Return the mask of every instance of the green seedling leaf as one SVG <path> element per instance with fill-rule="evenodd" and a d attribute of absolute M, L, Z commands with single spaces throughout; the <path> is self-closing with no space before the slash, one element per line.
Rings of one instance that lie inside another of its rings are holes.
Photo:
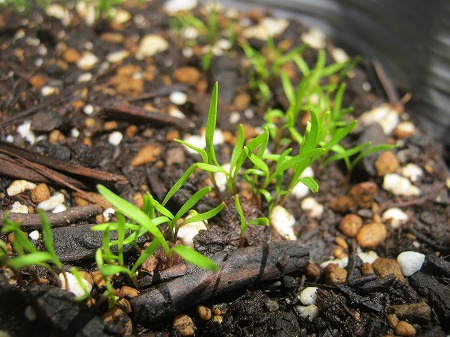
<path fill-rule="evenodd" d="M 197 164 L 192 164 L 187 170 L 172 187 L 167 193 L 162 203 L 164 207 L 167 203 L 172 197 L 184 184 L 186 182 L 197 167 Z"/>
<path fill-rule="evenodd" d="M 48 220 L 46 216 L 44 211 L 38 208 L 38 212 L 41 222 L 42 233 L 44 244 L 45 246 L 47 251 L 51 254 L 52 258 L 51 260 L 59 270 L 62 268 L 62 264 L 57 255 L 54 249 L 53 239 L 53 235 L 50 222 Z"/>
<path fill-rule="evenodd" d="M 121 198 L 109 190 L 105 187 L 101 185 L 97 185 L 97 189 L 101 195 L 122 213 L 126 215 L 148 230 L 152 235 L 160 241 L 164 249 L 169 256 L 170 250 L 164 237 L 160 230 L 144 212 L 136 206 Z"/>
<path fill-rule="evenodd" d="M 47 261 L 52 261 L 53 257 L 50 253 L 37 251 L 35 252 L 24 255 L 18 256 L 9 260 L 9 266 L 15 269 L 19 270 L 25 267 L 36 265 L 42 265 L 48 268 Z"/>
<path fill-rule="evenodd" d="M 241 235 L 244 233 L 247 226 L 246 220 L 240 203 L 239 195 L 237 193 L 235 196 L 235 203 L 236 209 L 240 218 L 241 226 Z"/>
<path fill-rule="evenodd" d="M 218 166 L 211 164 L 197 163 L 197 167 L 207 172 L 216 173 L 218 172 L 223 173 L 228 176 L 228 172 L 220 166 Z"/>
<path fill-rule="evenodd" d="M 90 293 L 87 289 L 82 277 L 81 276 L 79 272 L 76 268 L 72 267 L 70 271 L 75 277 L 79 285 L 82 289 L 84 293 L 84 296 L 81 296 L 75 297 L 75 301 L 82 301 L 90 297 Z"/>
<path fill-rule="evenodd" d="M 207 163 L 219 165 L 216 159 L 214 147 L 213 143 L 215 128 L 216 130 L 216 124 L 218 104 L 218 83 L 216 82 L 214 86 L 211 98 L 205 134 L 206 147 L 206 151 L 208 155 L 209 160 Z"/>
<path fill-rule="evenodd" d="M 291 81 L 290 80 L 287 75 L 283 72 L 280 75 L 281 80 L 284 92 L 288 100 L 289 104 L 293 106 L 296 105 L 296 96 L 294 88 Z"/>
<path fill-rule="evenodd" d="M 184 220 L 179 226 L 180 227 L 186 224 L 200 221 L 204 221 L 209 219 L 215 216 L 223 209 L 225 205 L 224 202 L 223 202 L 213 209 L 205 212 L 203 213 L 199 213 L 190 217 L 189 218 Z"/>
<path fill-rule="evenodd" d="M 180 209 L 176 214 L 172 220 L 172 223 L 175 224 L 178 220 L 179 219 L 190 210 L 191 210 L 194 205 L 198 203 L 201 199 L 202 198 L 211 191 L 211 186 L 207 186 L 198 191 L 191 197 L 188 200 Z"/>
<path fill-rule="evenodd" d="M 316 147 L 319 137 L 319 120 L 317 115 L 313 108 L 312 110 L 311 108 L 310 113 L 311 117 L 310 128 L 309 132 L 306 132 L 302 146 L 301 151 L 304 152 L 314 149 Z"/>
<path fill-rule="evenodd" d="M 244 147 L 245 153 L 246 151 L 247 156 L 250 160 L 254 164 L 256 168 L 263 172 L 265 176 L 269 176 L 269 168 L 265 162 L 253 153 L 246 147 Z"/>
<path fill-rule="evenodd" d="M 305 177 L 298 179 L 296 185 L 299 183 L 301 183 L 308 187 L 308 188 L 311 192 L 315 193 L 319 190 L 319 186 L 315 180 L 313 178 L 309 177 Z"/>
<path fill-rule="evenodd" d="M 255 219 L 249 220 L 247 224 L 249 225 L 264 226 L 269 226 L 269 219 L 267 218 L 257 218 Z"/>
<path fill-rule="evenodd" d="M 215 272 L 219 271 L 219 266 L 215 262 L 192 249 L 185 246 L 180 245 L 174 247 L 173 250 L 176 253 L 181 257 L 188 262 L 193 264 L 201 268 Z"/>
<path fill-rule="evenodd" d="M 177 139 L 175 139 L 175 141 L 197 152 L 201 157 L 203 162 L 205 163 L 209 163 L 209 157 L 206 151 L 201 148 L 195 146 L 185 141 Z"/>
<path fill-rule="evenodd" d="M 116 274 L 123 273 L 127 275 L 131 276 L 131 274 L 130 270 L 122 266 L 105 264 L 101 267 L 101 273 L 105 276 L 111 276 Z"/>
<path fill-rule="evenodd" d="M 242 152 L 244 144 L 244 129 L 242 124 L 240 124 L 239 123 L 237 136 L 236 143 L 233 149 L 230 161 L 230 175 L 233 175 L 239 171 L 240 167 L 237 167 L 238 160 Z"/>
<path fill-rule="evenodd" d="M 134 275 L 139 267 L 151 256 L 153 255 L 160 245 L 160 242 L 156 239 L 154 239 L 149 246 L 146 247 L 144 251 L 140 254 L 139 258 L 136 261 L 132 269 L 131 270 L 131 274 Z"/>
<path fill-rule="evenodd" d="M 378 145 L 375 145 L 366 150 L 362 152 L 353 160 L 352 159 L 351 167 L 351 171 L 356 166 L 358 162 L 366 156 L 373 153 L 390 150 L 395 148 L 398 146 L 391 144 L 382 144 Z"/>

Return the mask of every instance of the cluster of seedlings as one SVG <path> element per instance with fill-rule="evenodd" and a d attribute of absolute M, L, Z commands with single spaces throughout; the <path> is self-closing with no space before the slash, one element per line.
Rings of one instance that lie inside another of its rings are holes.
<path fill-rule="evenodd" d="M 170 263 L 174 253 L 188 262 L 211 271 L 218 271 L 218 265 L 192 248 L 177 243 L 181 229 L 188 224 L 206 222 L 220 213 L 225 206 L 226 197 L 233 197 L 240 222 L 240 246 L 244 246 L 247 227 L 255 225 L 269 226 L 274 208 L 283 206 L 294 188 L 300 184 L 307 186 L 314 193 L 320 187 L 312 177 L 304 175 L 306 169 L 315 163 L 320 170 L 333 161 L 343 160 L 349 176 L 360 160 L 370 153 L 391 149 L 392 145 L 373 145 L 366 143 L 347 149 L 340 143 L 357 125 L 350 115 L 351 109 L 342 107 L 345 87 L 342 81 L 358 60 L 353 60 L 327 65 L 325 50 L 319 50 L 315 67 L 310 67 L 301 56 L 307 46 L 298 46 L 286 52 L 278 47 L 271 37 L 267 42 L 267 53 L 262 53 L 245 43 L 239 43 L 236 33 L 230 27 L 228 35 L 230 43 L 242 49 L 251 66 L 247 69 L 250 88 L 254 90 L 263 102 L 267 102 L 272 94 L 272 83 L 280 80 L 289 106 L 285 111 L 280 108 L 267 108 L 260 134 L 246 141 L 243 124 L 238 126 L 236 141 L 228 163 L 219 163 L 215 152 L 214 141 L 218 111 L 218 82 L 213 87 L 205 134 L 205 148 L 200 148 L 182 140 L 177 141 L 199 154 L 200 160 L 189 167 L 168 192 L 162 201 L 158 201 L 150 194 L 145 195 L 143 210 L 121 198 L 103 186 L 98 186 L 98 192 L 116 209 L 116 221 L 95 225 L 91 229 L 102 232 L 102 246 L 96 252 L 95 259 L 106 285 L 103 296 L 111 306 L 119 301 L 112 280 L 118 274 L 126 275 L 134 286 L 138 287 L 137 275 L 142 264 L 161 247 Z M 23 233 L 19 224 L 4 218 L 2 232 L 13 234 L 12 246 L 14 252 L 9 251 L 5 242 L 0 241 L 0 261 L 2 268 L 9 268 L 20 283 L 20 271 L 25 268 L 35 275 L 34 266 L 38 265 L 47 269 L 61 288 L 67 285 L 68 273 L 54 251 L 50 224 L 41 211 L 43 243 L 46 251 L 39 251 Z M 206 35 L 209 45 L 215 46 L 220 38 L 216 11 L 210 10 L 206 23 L 188 14 L 177 17 L 172 23 L 172 28 L 180 34 L 191 26 Z M 169 201 L 199 168 L 206 172 L 212 185 L 201 188 L 174 214 L 167 206 Z M 266 217 L 246 219 L 241 206 L 240 184 L 243 180 L 250 185 L 255 202 Z M 198 213 L 194 207 L 213 190 L 220 204 L 209 211 Z M 81 288 L 78 299 L 84 300 L 90 296 L 90 290 L 75 267 L 69 270 Z M 294 84 L 282 68 L 288 63 L 294 63 L 303 80 Z M 130 267 L 123 251 L 125 245 L 131 245 L 140 255 Z M 214 50 L 211 46 L 203 58 L 203 69 L 209 69 Z M 118 1 L 99 1 L 99 6 L 107 10 Z M 137 244 L 136 239 L 146 237 L 149 243 L 143 247 Z M 301 118 L 310 113 L 305 128 L 301 127 Z M 217 182 L 219 175 L 225 176 L 225 186 L 220 186 Z M 111 230 L 118 234 L 115 240 L 110 239 Z M 62 277 L 58 276 L 55 270 L 61 272 Z"/>

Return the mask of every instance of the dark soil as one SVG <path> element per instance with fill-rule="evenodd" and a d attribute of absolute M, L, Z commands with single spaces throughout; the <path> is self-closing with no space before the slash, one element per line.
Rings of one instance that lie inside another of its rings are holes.
<path fill-rule="evenodd" d="M 374 165 L 379 153 L 365 158 L 348 179 L 343 163 L 332 163 L 323 170 L 313 167 L 320 190 L 312 197 L 324 207 L 323 215 L 316 219 L 299 207 L 301 201 L 291 196 L 285 206 L 296 219 L 295 230 L 300 246 L 310 255 L 298 257 L 277 248 L 282 238 L 270 228 L 252 226 L 248 230 L 244 250 L 239 249 L 239 220 L 231 198 L 226 198 L 227 207 L 194 240 L 196 249 L 229 267 L 229 259 L 244 259 L 241 266 L 230 269 L 230 292 L 207 288 L 221 281 L 204 272 L 182 264 L 168 269 L 163 260 L 153 276 L 147 271 L 139 271 L 140 297 L 156 290 L 170 297 L 156 320 L 142 318 L 143 302 L 139 296 L 130 300 L 133 312 L 123 313 L 110 322 L 105 319 L 106 304 L 74 303 L 69 293 L 58 288 L 54 279 L 38 268 L 39 276 L 48 278 L 46 286 L 38 286 L 28 271 L 21 272 L 24 283 L 21 287 L 4 271 L 0 277 L 0 335 L 21 336 L 78 335 L 99 336 L 132 334 L 150 336 L 178 336 L 182 333 L 173 327 L 175 314 L 187 314 L 193 321 L 196 336 L 378 336 L 398 334 L 389 322 L 388 315 L 393 314 L 415 327 L 415 336 L 447 336 L 450 332 L 450 278 L 449 173 L 442 156 L 442 147 L 417 127 L 415 132 L 406 135 L 398 130 L 386 135 L 375 126 L 357 128 L 344 142 L 344 146 L 354 146 L 364 141 L 399 144 L 394 153 L 401 168 L 412 162 L 423 170 L 423 176 L 413 183 L 421 190 L 418 196 L 396 196 L 382 188 L 383 177 L 378 175 Z M 28 207 L 30 214 L 21 216 L 23 228 L 27 232 L 40 227 L 34 214 L 37 205 L 29 190 L 11 197 L 6 190 L 14 180 L 23 179 L 48 185 L 52 195 L 61 191 L 65 196 L 65 206 L 74 212 L 70 219 L 52 216 L 55 248 L 65 267 L 75 266 L 89 272 L 95 271 L 94 253 L 101 244 L 101 235 L 91 231 L 89 225 L 104 221 L 100 213 L 106 205 L 93 193 L 98 182 L 107 186 L 125 198 L 141 206 L 143 193 L 150 192 L 159 201 L 189 166 L 199 159 L 173 140 L 190 134 L 198 136 L 205 125 L 213 83 L 220 82 L 218 127 L 224 134 L 225 142 L 217 147 L 218 161 L 225 164 L 229 159 L 238 125 L 229 118 L 237 111 L 249 137 L 264 123 L 264 114 L 269 107 L 287 108 L 287 101 L 279 81 L 272 83 L 273 96 L 263 104 L 249 87 L 243 51 L 237 44 L 213 57 L 208 71 L 202 71 L 203 47 L 209 42 L 201 35 L 187 54 L 182 40 L 172 31 L 169 19 L 162 9 L 162 1 L 150 1 L 137 6 L 124 5 L 123 9 L 131 14 L 131 19 L 124 22 L 101 20 L 91 27 L 72 7 L 69 25 L 35 7 L 22 14 L 1 8 L 0 25 L 0 203 L 2 217 L 17 201 Z M 345 79 L 347 88 L 343 106 L 354 106 L 354 118 L 388 100 L 369 62 L 363 61 Z M 346 214 L 358 214 L 364 223 L 380 222 L 384 211 L 394 207 L 402 209 L 409 219 L 396 228 L 386 221 L 387 237 L 374 247 L 360 247 L 360 242 L 339 231 L 339 223 Z M 404 281 L 390 273 L 365 273 L 363 264 L 357 254 L 361 251 L 376 251 L 380 258 L 395 259 L 403 251 L 418 251 L 426 256 L 424 267 Z M 170 206 L 176 210 L 193 194 L 209 182 L 205 173 L 197 171 L 175 196 Z M 169 42 L 167 50 L 142 59 L 136 58 L 141 39 L 148 34 L 157 34 Z M 299 294 L 307 286 L 318 286 L 316 305 L 319 313 L 312 319 L 301 317 Z M 287 28 L 274 39 L 279 46 L 295 46 L 307 28 L 296 22 L 290 22 Z M 330 268 L 318 267 L 323 261 L 348 256 L 345 282 L 330 281 Z M 253 10 L 248 14 L 237 13 L 236 32 L 245 21 L 254 26 L 268 14 Z M 255 201 L 241 198 L 248 219 L 266 215 L 266 204 L 260 209 Z M 175 91 L 187 93 L 187 102 L 177 107 L 185 117 L 172 113 L 175 106 L 168 98 Z M 88 69 L 81 69 L 77 63 L 84 51 L 94 53 L 99 60 Z M 18 127 L 29 120 L 36 139 L 32 142 L 20 135 Z M 219 204 L 217 196 L 212 194 L 196 207 L 198 211 L 206 211 Z M 276 254 L 267 277 L 263 277 L 266 249 Z M 144 145 L 154 155 L 138 164 L 131 164 Z M 202 320 L 196 310 L 196 305 L 206 306 L 213 311 L 212 319 Z M 130 54 L 117 62 L 106 62 L 107 55 L 124 49 Z M 221 10 L 218 16 L 223 37 L 231 19 Z M 302 56 L 313 66 L 318 55 L 314 49 L 307 49 Z M 124 136 L 119 145 L 113 145 L 107 140 L 116 130 Z M 113 280 L 116 289 L 133 284 L 123 276 Z M 99 206 L 80 210 L 72 207 L 81 206 L 79 197 Z M 32 321 L 23 313 L 30 305 L 38 316 Z M 250 38 L 251 46 L 263 49 L 265 42 Z M 93 298 L 97 301 L 104 289 L 94 285 Z M 401 122 L 412 119 L 401 107 L 399 113 Z M 180 303 L 175 303 L 175 294 L 164 289 L 181 290 Z M 192 12 L 206 22 L 204 10 L 197 8 Z M 135 261 L 137 253 L 129 248 L 129 263 Z M 327 43 L 329 63 L 334 45 Z M 32 241 L 43 248 L 42 240 Z"/>

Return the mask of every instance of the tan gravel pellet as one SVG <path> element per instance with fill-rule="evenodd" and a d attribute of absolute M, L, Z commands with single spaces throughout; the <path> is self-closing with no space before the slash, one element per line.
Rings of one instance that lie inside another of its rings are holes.
<path fill-rule="evenodd" d="M 356 240 L 359 246 L 363 248 L 370 247 L 376 247 L 383 243 L 387 236 L 387 231 L 385 225 L 381 223 L 373 222 L 362 227 L 358 232 L 356 236 Z"/>
<path fill-rule="evenodd" d="M 377 258 L 372 264 L 372 266 L 374 270 L 380 277 L 384 277 L 388 275 L 393 274 L 397 280 L 403 283 L 404 284 L 406 283 L 405 279 L 401 271 L 399 263 L 395 259 L 381 258 Z"/>
<path fill-rule="evenodd" d="M 47 185 L 44 183 L 40 183 L 42 184 L 39 184 L 32 190 L 31 195 L 32 201 L 35 203 L 39 203 L 48 199 L 49 199 L 51 194 L 49 189 Z"/>
<path fill-rule="evenodd" d="M 400 336 L 404 336 L 408 337 L 415 336 L 416 334 L 416 330 L 413 325 L 405 321 L 399 321 L 395 329 L 395 333 Z"/>

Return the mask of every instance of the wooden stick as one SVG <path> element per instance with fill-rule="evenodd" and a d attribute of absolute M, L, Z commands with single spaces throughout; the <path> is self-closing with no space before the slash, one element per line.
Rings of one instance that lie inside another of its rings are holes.
<path fill-rule="evenodd" d="M 17 147 L 9 143 L 0 140 L 0 152 L 18 158 L 23 158 L 29 161 L 36 163 L 61 171 L 78 175 L 103 182 L 117 182 L 121 184 L 128 184 L 128 179 L 121 175 L 111 173 L 88 168 L 70 163 L 50 157 L 36 153 L 27 149 Z"/>
<path fill-rule="evenodd" d="M 56 227 L 65 226 L 74 223 L 74 222 L 86 220 L 102 212 L 102 208 L 100 206 L 93 204 L 95 205 L 81 206 L 73 207 L 65 211 L 57 213 L 46 213 L 46 216 L 50 223 L 52 227 Z M 38 214 L 32 214 L 14 213 L 10 212 L 8 215 L 8 219 L 15 222 L 20 222 L 20 224 L 23 229 L 30 230 L 34 229 L 41 228 L 41 222 L 40 218 Z M 7 212 L 3 211 L 0 211 L 0 218 L 3 219 Z M 0 221 L 0 227 L 4 226 Z"/>
<path fill-rule="evenodd" d="M 168 124 L 175 125 L 179 127 L 184 127 L 189 123 L 184 120 L 165 114 L 156 111 L 150 110 L 137 106 L 129 104 L 119 102 L 111 101 L 110 103 L 103 107 L 104 113 L 112 115 L 115 119 L 126 118 L 127 120 L 134 119 L 141 120 L 151 122 L 155 122 L 161 124 Z"/>
<path fill-rule="evenodd" d="M 309 251 L 297 241 L 272 242 L 261 246 L 239 249 L 232 253 L 218 253 L 212 258 L 221 268 L 220 272 L 216 273 L 204 270 L 197 267 L 189 266 L 186 275 L 157 286 L 130 301 L 136 323 L 153 323 L 174 315 L 194 305 L 230 291 L 245 287 L 258 282 L 274 280 L 292 272 L 299 271 L 306 266 L 309 260 Z"/>

